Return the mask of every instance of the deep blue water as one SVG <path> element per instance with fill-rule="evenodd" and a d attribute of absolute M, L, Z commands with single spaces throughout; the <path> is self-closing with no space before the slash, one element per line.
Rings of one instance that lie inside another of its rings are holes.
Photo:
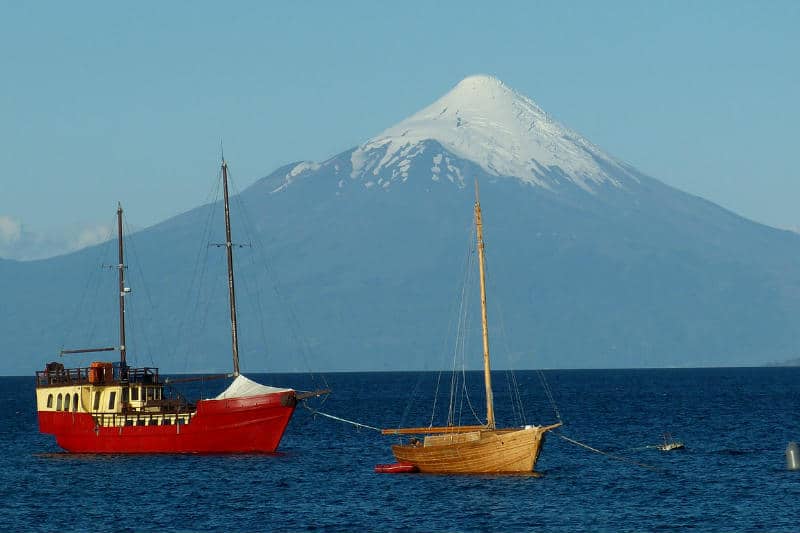
<path fill-rule="evenodd" d="M 407 530 L 412 531 L 472 530 L 531 531 L 800 531 L 800 473 L 786 470 L 784 451 L 789 441 L 800 440 L 800 368 L 658 370 L 550 371 L 545 373 L 565 423 L 562 434 L 628 460 L 619 460 L 593 453 L 550 434 L 536 468 L 544 476 L 440 476 L 415 474 L 393 475 L 373 473 L 374 464 L 392 461 L 389 445 L 396 439 L 316 416 L 300 407 L 286 432 L 280 454 L 259 456 L 87 456 L 62 454 L 50 436 L 38 434 L 32 378 L 0 378 L 0 530 L 107 531 Z M 326 378 L 334 391 L 321 410 L 375 426 L 394 427 L 401 423 L 427 425 L 436 375 L 412 373 L 327 374 Z M 547 423 L 556 419 L 535 372 L 518 372 L 528 422 Z M 494 377 L 498 422 L 515 423 L 509 405 L 506 373 L 498 372 Z M 686 451 L 665 453 L 640 447 L 657 443 L 665 430 L 686 443 Z M 250 376 L 273 385 L 311 386 L 307 375 Z M 480 376 L 471 375 L 470 386 L 481 387 Z M 204 394 L 213 394 L 213 385 L 204 385 Z"/>

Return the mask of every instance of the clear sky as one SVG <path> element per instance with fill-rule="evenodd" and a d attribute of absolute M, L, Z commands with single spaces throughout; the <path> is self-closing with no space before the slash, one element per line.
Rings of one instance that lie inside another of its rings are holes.
<path fill-rule="evenodd" d="M 24 2 L 0 1 L 0 257 L 30 257 L 54 253 L 105 236 L 118 200 L 123 200 L 130 226 L 145 227 L 205 202 L 217 172 L 220 138 L 239 190 L 285 163 L 297 160 L 323 160 L 360 143 L 435 100 L 468 74 L 489 73 L 536 101 L 546 111 L 611 154 L 669 184 L 711 200 L 752 219 L 779 227 L 800 227 L 800 174 L 797 163 L 800 115 L 800 2 L 671 1 L 543 2 L 353 2 Z"/>

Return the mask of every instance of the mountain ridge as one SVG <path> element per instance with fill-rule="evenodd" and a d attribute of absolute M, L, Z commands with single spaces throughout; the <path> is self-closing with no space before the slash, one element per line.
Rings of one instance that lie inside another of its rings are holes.
<path fill-rule="evenodd" d="M 437 140 L 419 139 L 391 153 L 386 143 L 373 146 L 371 140 L 319 163 L 304 161 L 284 165 L 242 191 L 233 202 L 234 240 L 262 245 L 237 252 L 237 280 L 241 280 L 242 368 L 279 371 L 330 370 L 390 370 L 447 368 L 452 358 L 450 323 L 471 244 L 473 178 L 480 182 L 489 270 L 490 329 L 496 368 L 607 368 L 765 364 L 795 357 L 800 348 L 800 276 L 793 267 L 800 262 L 800 236 L 755 223 L 702 198 L 675 189 L 620 161 L 592 160 L 610 179 L 593 180 L 554 164 L 537 167 L 539 181 L 506 175 L 461 157 Z M 224 241 L 218 202 L 197 207 L 127 238 L 143 271 L 155 276 L 154 286 L 141 298 L 143 283 L 131 268 L 131 316 L 149 299 L 153 305 L 128 342 L 131 360 L 154 361 L 168 371 L 226 370 L 229 358 L 229 334 L 223 258 L 191 243 Z M 100 344 L 114 344 L 116 292 L 113 280 L 103 279 L 102 311 L 80 310 L 82 280 L 96 265 L 103 245 L 33 264 L 0 262 L 0 289 L 5 297 L 4 321 L 0 321 L 0 372 L 29 372 L 82 329 L 66 325 L 69 320 L 98 323 L 88 329 Z M 157 344 L 166 354 L 135 343 L 156 335 L 159 328 L 167 330 Z M 467 348 L 478 353 L 480 332 L 472 327 Z M 187 304 L 186 294 L 196 294 L 199 303 Z M 257 296 L 247 299 L 248 285 Z"/>

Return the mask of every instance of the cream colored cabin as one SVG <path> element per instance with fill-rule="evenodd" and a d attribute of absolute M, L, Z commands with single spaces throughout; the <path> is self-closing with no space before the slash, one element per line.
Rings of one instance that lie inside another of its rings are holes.
<path fill-rule="evenodd" d="M 92 415 L 99 426 L 149 426 L 186 424 L 190 422 L 193 413 L 168 408 L 169 401 L 164 399 L 163 386 L 159 383 L 131 383 L 125 388 L 117 381 L 100 384 L 90 384 L 87 379 L 67 380 L 73 382 L 68 384 L 60 384 L 58 380 L 52 378 L 40 383 L 36 390 L 38 412 L 57 412 L 88 413 Z"/>

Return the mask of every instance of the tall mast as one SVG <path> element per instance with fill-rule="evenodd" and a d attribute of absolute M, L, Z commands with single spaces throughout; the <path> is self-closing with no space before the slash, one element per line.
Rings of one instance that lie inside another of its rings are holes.
<path fill-rule="evenodd" d="M 120 203 L 118 203 L 117 216 L 118 242 L 118 263 L 117 267 L 119 272 L 119 331 L 120 371 L 122 380 L 127 379 L 126 347 L 125 330 L 125 285 L 124 272 L 125 268 L 124 259 L 123 234 L 123 229 L 122 217 L 123 211 Z"/>
<path fill-rule="evenodd" d="M 224 198 L 224 214 L 226 230 L 226 242 L 228 278 L 230 312 L 231 322 L 232 347 L 233 363 L 233 372 L 234 376 L 239 376 L 239 370 L 238 335 L 236 313 L 233 261 L 233 247 L 231 235 L 228 183 L 227 168 L 227 164 L 223 156 L 222 165 L 223 186 Z"/>
<path fill-rule="evenodd" d="M 482 328 L 483 350 L 484 374 L 486 395 L 487 411 L 487 427 L 490 429 L 495 429 L 495 422 L 491 381 L 488 330 L 485 279 L 485 269 L 484 246 L 482 230 L 482 219 L 479 198 L 479 191 L 478 182 L 476 178 L 475 184 L 476 198 L 474 210 L 479 260 L 481 299 L 481 312 Z"/>

